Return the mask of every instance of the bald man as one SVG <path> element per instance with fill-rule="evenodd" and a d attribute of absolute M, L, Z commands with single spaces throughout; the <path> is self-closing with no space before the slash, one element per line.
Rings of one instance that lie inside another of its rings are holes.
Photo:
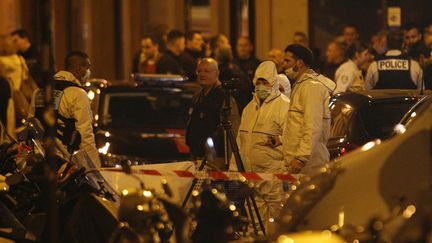
<path fill-rule="evenodd" d="M 189 111 L 189 119 L 186 134 L 186 142 L 193 156 L 197 159 L 203 158 L 205 154 L 205 143 L 209 137 L 212 137 L 215 144 L 215 148 L 218 156 L 224 156 L 223 141 L 223 134 L 218 127 L 220 120 L 220 116 L 221 110 L 225 96 L 224 91 L 218 78 L 219 74 L 218 65 L 215 59 L 209 58 L 199 60 L 196 71 L 198 84 L 202 87 L 202 90 L 194 96 L 192 106 Z M 235 134 L 239 123 L 238 107 L 233 99 L 231 99 L 231 112 L 229 118 L 232 123 Z"/>
<path fill-rule="evenodd" d="M 281 49 L 275 48 L 271 49 L 267 54 L 268 60 L 272 61 L 276 64 L 277 72 L 279 73 L 283 73 L 284 69 L 284 58 L 285 54 L 284 53 Z"/>

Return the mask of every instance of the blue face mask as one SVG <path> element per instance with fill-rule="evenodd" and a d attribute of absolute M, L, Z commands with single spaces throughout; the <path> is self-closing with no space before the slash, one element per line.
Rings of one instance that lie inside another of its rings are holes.
<path fill-rule="evenodd" d="M 255 86 L 255 92 L 260 100 L 263 101 L 271 94 L 272 88 L 264 85 L 259 85 Z"/>

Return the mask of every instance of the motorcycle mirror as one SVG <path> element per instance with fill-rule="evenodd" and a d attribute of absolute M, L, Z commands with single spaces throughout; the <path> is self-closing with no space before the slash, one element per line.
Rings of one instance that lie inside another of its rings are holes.
<path fill-rule="evenodd" d="M 42 124 L 39 119 L 35 118 L 37 117 L 32 117 L 27 120 L 27 123 L 33 128 L 35 132 L 38 136 L 42 136 L 44 134 L 45 130 Z"/>
<path fill-rule="evenodd" d="M 128 160 L 124 159 L 126 160 L 122 160 L 121 159 L 120 164 L 122 168 L 123 172 L 129 175 L 132 174 L 131 164 L 132 164 L 130 160 Z"/>
<path fill-rule="evenodd" d="M 78 150 L 81 143 L 81 136 L 79 132 L 75 130 L 75 131 L 72 132 L 71 137 L 69 143 L 67 147 L 68 147 L 68 152 L 72 154 L 73 152 Z"/>
<path fill-rule="evenodd" d="M 41 123 L 37 118 L 33 117 L 31 118 L 29 118 L 26 122 L 27 127 L 19 133 L 18 134 L 17 136 L 19 141 L 26 141 L 34 138 L 41 139 L 43 138 L 44 133 L 44 129 Z"/>

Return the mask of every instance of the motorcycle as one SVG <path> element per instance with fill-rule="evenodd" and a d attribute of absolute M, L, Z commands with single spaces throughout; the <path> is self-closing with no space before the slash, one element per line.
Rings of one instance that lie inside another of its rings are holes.
<path fill-rule="evenodd" d="M 36 119 L 29 119 L 26 127 L 18 136 L 18 140 L 0 146 L 0 173 L 3 179 L 3 189 L 0 193 L 0 222 L 1 228 L 0 237 L 21 242 L 44 242 L 48 238 L 47 227 L 49 207 L 49 200 L 50 180 L 55 179 L 55 202 L 58 206 L 61 220 L 59 234 L 62 242 L 106 242 L 109 238 L 117 223 L 116 213 L 111 213 L 110 208 L 116 208 L 119 201 L 118 195 L 105 181 L 84 151 L 77 150 L 80 138 L 79 133 L 75 135 L 67 149 L 72 153 L 68 161 L 58 159 L 59 168 L 54 170 L 47 164 L 45 149 L 41 141 L 43 137 L 43 128 Z"/>

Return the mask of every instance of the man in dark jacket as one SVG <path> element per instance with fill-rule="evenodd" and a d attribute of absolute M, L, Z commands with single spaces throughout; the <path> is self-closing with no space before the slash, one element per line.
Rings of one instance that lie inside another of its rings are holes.
<path fill-rule="evenodd" d="M 202 90 L 194 97 L 192 106 L 190 110 L 190 116 L 186 133 L 186 142 L 189 147 L 192 154 L 195 158 L 202 158 L 205 154 L 205 145 L 207 138 L 212 137 L 218 156 L 223 156 L 224 152 L 223 145 L 223 134 L 218 127 L 220 120 L 220 115 L 224 100 L 224 91 L 218 78 L 219 74 L 218 65 L 214 59 L 210 58 L 204 58 L 199 61 L 197 68 L 198 83 L 202 86 Z M 236 133 L 239 122 L 239 117 L 237 107 L 234 100 L 231 98 L 231 114 L 229 118 L 233 125 L 234 135 Z"/>
<path fill-rule="evenodd" d="M 177 30 L 173 30 L 168 33 L 167 38 L 167 48 L 164 52 L 162 56 L 157 63 L 156 66 L 157 67 L 156 72 L 162 74 L 177 74 L 186 75 L 182 67 L 180 58 L 185 48 L 185 38 L 183 33 Z"/>
<path fill-rule="evenodd" d="M 233 57 L 230 45 L 224 47 L 220 47 L 215 50 L 215 58 L 217 61 L 220 74 L 219 73 L 219 78 L 221 82 L 227 82 L 228 85 L 235 89 L 235 92 L 232 93 L 237 103 L 239 109 L 240 115 L 244 108 L 252 99 L 252 94 L 250 84 L 251 83 L 248 79 L 247 75 L 233 62 Z"/>
<path fill-rule="evenodd" d="M 245 36 L 242 36 L 238 38 L 236 45 L 236 56 L 234 60 L 234 61 L 243 71 L 248 77 L 250 81 L 251 93 L 253 90 L 253 86 L 252 81 L 256 69 L 260 63 L 260 62 L 253 54 L 253 46 L 249 38 Z"/>
<path fill-rule="evenodd" d="M 182 67 L 190 81 L 196 81 L 197 78 L 196 71 L 198 60 L 203 57 L 203 47 L 204 41 L 202 35 L 199 31 L 190 31 L 186 33 L 186 48 L 184 52 L 181 56 L 181 63 Z"/>

